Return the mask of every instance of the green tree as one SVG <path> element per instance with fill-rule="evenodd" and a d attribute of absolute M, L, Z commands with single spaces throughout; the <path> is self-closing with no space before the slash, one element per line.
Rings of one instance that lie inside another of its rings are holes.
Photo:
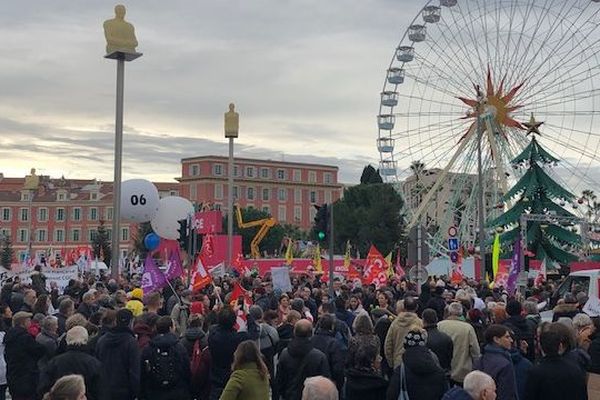
<path fill-rule="evenodd" d="M 262 255 L 265 251 L 269 254 L 273 254 L 279 250 L 285 234 L 285 228 L 279 224 L 274 225 L 276 226 L 271 227 L 266 235 L 258 245 Z M 245 255 L 249 255 L 251 251 L 250 247 L 252 240 L 255 236 L 260 228 L 259 226 L 248 228 L 239 228 L 237 219 L 234 219 L 233 224 L 233 233 L 242 236 L 242 250 Z M 251 207 L 247 208 L 242 208 L 241 211 L 243 222 L 251 222 L 271 218 L 270 214 L 258 209 Z M 224 232 L 226 232 L 227 226 L 227 215 L 225 215 L 223 219 L 223 226 Z"/>
<path fill-rule="evenodd" d="M 5 236 L 1 241 L 2 247 L 0 251 L 0 265 L 7 269 L 10 269 L 14 255 L 14 252 L 12 248 L 12 244 L 9 236 Z"/>
<path fill-rule="evenodd" d="M 100 221 L 96 234 L 93 236 L 91 244 L 93 252 L 94 257 L 104 261 L 104 262 L 110 268 L 111 256 L 111 244 L 109 239 L 108 232 L 104 224 L 104 221 Z M 113 232 L 113 234 L 119 234 L 114 232 Z"/>
<path fill-rule="evenodd" d="M 517 198 L 515 204 L 508 210 L 497 218 L 489 222 L 489 226 L 505 228 L 505 232 L 500 237 L 501 243 L 512 244 L 517 240 L 521 231 L 520 220 L 521 215 L 525 213 L 571 217 L 575 216 L 559 205 L 574 201 L 575 196 L 555 182 L 544 170 L 559 161 L 539 145 L 534 135 L 529 145 L 516 158 L 511 161 L 514 166 L 521 167 L 527 167 L 527 171 L 519 181 L 504 195 L 504 202 Z M 527 225 L 527 248 L 534 253 L 536 258 L 541 260 L 545 258 L 565 264 L 578 258 L 568 250 L 575 249 L 581 242 L 580 236 L 558 224 L 547 221 L 529 221 Z M 560 200 L 560 204 L 555 203 Z"/>
<path fill-rule="evenodd" d="M 377 170 L 372 166 L 371 165 L 367 165 L 363 170 L 360 180 L 361 185 L 362 184 L 374 184 L 383 183 L 383 182 L 382 178 Z"/>
<path fill-rule="evenodd" d="M 402 199 L 391 184 L 378 183 L 380 184 L 362 184 L 348 188 L 344 192 L 343 198 L 334 204 L 334 224 L 335 250 L 343 253 L 347 241 L 350 241 L 354 249 L 358 249 L 361 255 L 365 255 L 371 244 L 375 245 L 384 255 L 398 247 L 403 245 L 404 231 L 402 211 L 403 203 Z"/>
<path fill-rule="evenodd" d="M 587 218 L 589 223 L 596 224 L 600 221 L 600 204 L 597 200 L 597 195 L 591 190 L 583 190 L 581 200 L 583 202 L 584 212 Z"/>

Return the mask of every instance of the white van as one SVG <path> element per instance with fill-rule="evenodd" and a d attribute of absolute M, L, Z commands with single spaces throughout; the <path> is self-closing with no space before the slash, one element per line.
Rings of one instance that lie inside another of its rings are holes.
<path fill-rule="evenodd" d="M 552 295 L 551 306 L 555 305 L 557 300 L 564 297 L 567 292 L 571 292 L 575 286 L 578 286 L 580 291 L 587 293 L 588 297 L 599 297 L 600 275 L 600 269 L 593 269 L 589 270 L 583 270 L 570 273 Z"/>

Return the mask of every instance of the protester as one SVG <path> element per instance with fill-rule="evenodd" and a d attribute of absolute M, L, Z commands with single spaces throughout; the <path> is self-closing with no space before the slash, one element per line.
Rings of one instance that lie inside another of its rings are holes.
<path fill-rule="evenodd" d="M 189 318 L 188 325 L 185 335 L 181 338 L 179 342 L 183 345 L 186 350 L 188 355 L 191 359 L 194 347 L 199 347 L 200 351 L 208 346 L 208 336 L 202 328 L 203 323 L 204 319 L 201 315 L 197 314 L 191 314 Z"/>
<path fill-rule="evenodd" d="M 43 400 L 86 400 L 86 389 L 83 378 L 78 375 L 69 375 L 61 378 L 53 385 L 49 392 L 44 395 Z"/>
<path fill-rule="evenodd" d="M 6 400 L 7 380 L 7 373 L 6 369 L 7 367 L 5 359 L 5 349 L 4 338 L 8 329 L 10 329 L 9 326 L 0 319 L 0 383 L 0 400 Z M 0 315 L 7 313 L 11 313 L 10 309 L 7 304 L 0 306 Z"/>
<path fill-rule="evenodd" d="M 175 333 L 180 337 L 184 336 L 187 328 L 187 325 L 190 313 L 190 307 L 192 300 L 192 294 L 191 290 L 185 289 L 181 293 L 180 301 L 175 304 L 171 312 L 170 316 L 175 322 Z"/>
<path fill-rule="evenodd" d="M 153 337 L 149 345 L 142 350 L 141 357 L 141 381 L 140 400 L 162 400 L 177 399 L 186 400 L 190 398 L 190 359 L 184 346 L 179 343 L 179 339 L 175 332 L 175 326 L 170 316 L 161 316 L 156 323 L 157 336 Z"/>
<path fill-rule="evenodd" d="M 65 298 L 59 303 L 58 312 L 56 315 L 58 322 L 58 326 L 57 335 L 59 336 L 63 335 L 66 331 L 65 325 L 68 318 L 73 315 L 75 311 L 74 302 L 69 298 Z"/>
<path fill-rule="evenodd" d="M 140 353 L 132 328 L 134 314 L 128 309 L 120 309 L 116 315 L 116 326 L 99 339 L 96 348 L 96 356 L 102 364 L 101 375 L 101 381 L 111 383 L 104 386 L 100 399 L 105 400 L 132 400 L 140 394 L 140 370 L 141 366 Z"/>
<path fill-rule="evenodd" d="M 320 375 L 328 378 L 331 376 L 329 365 L 326 355 L 314 347 L 311 341 L 312 331 L 312 323 L 305 319 L 301 319 L 294 325 L 294 337 L 283 351 L 279 360 L 276 376 L 276 383 L 277 391 L 283 400 L 297 400 L 301 399 L 305 378 Z"/>
<path fill-rule="evenodd" d="M 269 373 L 267 367 L 263 361 L 258 348 L 255 342 L 251 340 L 247 340 L 239 344 L 234 354 L 234 358 L 232 366 L 232 373 L 221 395 L 220 400 L 265 400 L 269 399 Z"/>
<path fill-rule="evenodd" d="M 130 295 L 131 299 L 126 303 L 125 308 L 131 311 L 134 317 L 138 317 L 142 314 L 144 309 L 144 305 L 142 301 L 144 294 L 142 288 L 136 288 L 131 291 Z"/>
<path fill-rule="evenodd" d="M 282 323 L 277 329 L 279 340 L 277 344 L 277 355 L 280 356 L 282 352 L 293 338 L 293 333 L 294 327 L 297 321 L 301 320 L 301 315 L 297 311 L 291 310 L 288 314 L 286 318 Z"/>
<path fill-rule="evenodd" d="M 463 387 L 456 386 L 451 389 L 443 396 L 442 400 L 496 400 L 496 385 L 492 377 L 483 372 L 475 370 L 465 375 Z"/>
<path fill-rule="evenodd" d="M 506 311 L 509 316 L 502 324 L 506 326 L 513 332 L 516 338 L 516 347 L 523 350 L 527 358 L 531 361 L 535 361 L 535 331 L 530 323 L 528 323 L 526 318 L 522 316 L 523 309 L 521 303 L 516 300 L 512 299 L 507 302 Z"/>
<path fill-rule="evenodd" d="M 35 399 L 39 376 L 38 361 L 45 355 L 45 347 L 37 342 L 27 331 L 31 323 L 32 314 L 20 311 L 13 315 L 12 326 L 4 336 L 5 356 L 7 370 L 6 374 L 9 392 L 13 399 Z"/>
<path fill-rule="evenodd" d="M 430 350 L 434 352 L 438 359 L 441 367 L 443 368 L 448 378 L 450 378 L 451 364 L 453 356 L 453 343 L 451 337 L 440 331 L 437 327 L 438 319 L 436 310 L 430 309 L 425 309 L 422 314 L 423 326 L 427 334 L 427 340 L 426 345 Z"/>
<path fill-rule="evenodd" d="M 364 313 L 359 313 L 354 320 L 353 325 L 353 330 L 356 334 L 350 339 L 346 361 L 346 365 L 351 366 L 355 366 L 358 364 L 355 360 L 356 354 L 359 350 L 361 348 L 367 345 L 374 345 L 378 350 L 378 355 L 381 348 L 381 344 L 378 336 L 374 334 L 374 328 L 371 319 L 365 311 Z"/>
<path fill-rule="evenodd" d="M 335 318 L 332 314 L 324 314 L 319 320 L 319 324 L 311 340 L 314 348 L 319 350 L 326 355 L 332 379 L 336 385 L 340 392 L 344 382 L 344 367 L 347 350 L 343 347 L 342 342 L 336 339 Z"/>
<path fill-rule="evenodd" d="M 253 320 L 256 327 L 258 327 L 258 332 L 256 332 L 256 342 L 267 366 L 269 375 L 274 377 L 274 358 L 279 340 L 279 335 L 276 329 L 263 321 L 263 311 L 258 305 L 254 305 L 249 308 L 249 319 Z"/>
<path fill-rule="evenodd" d="M 383 377 L 378 369 L 380 360 L 379 351 L 379 343 L 369 342 L 365 342 L 357 347 L 346 372 L 345 400 L 362 400 L 370 398 L 377 399 L 385 399 L 388 383 Z M 359 316 L 364 318 L 364 315 Z"/>
<path fill-rule="evenodd" d="M 393 321 L 386 336 L 384 345 L 385 357 L 394 369 L 400 365 L 402 361 L 402 356 L 405 350 L 403 345 L 406 334 L 414 328 L 422 328 L 422 322 L 417 315 L 418 304 L 415 298 L 411 297 L 406 297 L 400 307 L 398 315 Z M 378 299 L 382 294 L 381 292 Z"/>
<path fill-rule="evenodd" d="M 82 376 L 84 378 L 86 390 L 86 397 L 90 400 L 95 400 L 100 399 L 100 390 L 102 386 L 101 377 L 102 364 L 94 357 L 87 352 L 88 334 L 86 328 L 77 326 L 70 329 L 66 335 L 67 351 L 53 358 L 42 371 L 40 379 L 39 390 L 41 394 L 46 393 L 61 377 L 74 374 Z"/>
<path fill-rule="evenodd" d="M 455 302 L 448 305 L 447 309 L 448 319 L 438 322 L 438 329 L 452 338 L 453 346 L 453 354 L 451 366 L 451 380 L 457 384 L 462 384 L 465 376 L 472 370 L 473 360 L 477 359 L 480 355 L 479 344 L 473 327 L 469 324 L 461 319 L 463 315 L 463 306 L 459 303 Z"/>
<path fill-rule="evenodd" d="M 315 377 L 310 377 L 305 380 L 302 395 L 302 400 L 338 400 L 338 392 L 333 382 L 325 377 L 321 376 L 313 376 Z"/>
<path fill-rule="evenodd" d="M 389 385 L 387 393 L 387 399 L 392 400 L 397 399 L 401 390 L 407 391 L 410 400 L 436 400 L 441 398 L 448 388 L 448 384 L 444 370 L 440 366 L 433 352 L 426 347 L 427 335 L 425 329 L 412 328 L 405 336 L 403 346 L 405 351 L 402 357 L 402 362 L 395 370 Z"/>
<path fill-rule="evenodd" d="M 58 319 L 53 316 L 48 316 L 43 319 L 41 326 L 41 332 L 36 337 L 36 341 L 45 347 L 45 355 L 39 360 L 38 365 L 41 371 L 46 364 L 47 364 L 49 360 L 53 358 L 56 352 L 58 345 L 58 337 L 57 333 L 58 327 Z"/>

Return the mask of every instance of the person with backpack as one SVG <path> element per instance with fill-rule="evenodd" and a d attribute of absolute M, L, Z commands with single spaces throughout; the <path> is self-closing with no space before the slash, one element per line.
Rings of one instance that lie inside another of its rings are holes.
<path fill-rule="evenodd" d="M 190 371 L 191 375 L 190 386 L 191 393 L 193 398 L 207 398 L 210 389 L 208 376 L 210 365 L 210 357 L 208 347 L 208 335 L 203 331 L 202 326 L 204 322 L 204 318 L 199 314 L 191 314 L 188 323 L 188 328 L 184 336 L 178 342 L 183 345 L 187 352 L 190 362 Z"/>
<path fill-rule="evenodd" d="M 167 400 L 174 399 L 183 400 L 190 399 L 190 391 L 189 387 L 190 377 L 190 364 L 186 349 L 180 344 L 176 335 L 173 320 L 168 316 L 161 316 L 156 325 L 157 335 L 153 338 L 148 346 L 143 349 L 141 359 L 141 385 L 140 400 Z"/>
<path fill-rule="evenodd" d="M 265 400 L 269 399 L 269 373 L 267 367 L 263 361 L 261 354 L 255 341 L 251 340 L 247 340 L 239 344 L 234 354 L 234 358 L 232 366 L 232 373 L 221 395 L 220 400 Z"/>
<path fill-rule="evenodd" d="M 251 339 L 255 339 L 261 353 L 264 358 L 270 375 L 274 376 L 274 357 L 276 352 L 276 348 L 279 340 L 278 330 L 263 321 L 263 311 L 259 305 L 252 305 L 249 310 L 249 315 L 256 325 L 258 329 L 256 333 L 256 338 L 251 337 Z"/>
<path fill-rule="evenodd" d="M 314 348 L 319 350 L 326 355 L 332 379 L 335 383 L 340 393 L 344 383 L 344 367 L 348 348 L 344 348 L 341 342 L 336 338 L 335 323 L 335 316 L 330 314 L 326 314 L 320 317 L 319 324 L 314 335 L 311 339 Z"/>

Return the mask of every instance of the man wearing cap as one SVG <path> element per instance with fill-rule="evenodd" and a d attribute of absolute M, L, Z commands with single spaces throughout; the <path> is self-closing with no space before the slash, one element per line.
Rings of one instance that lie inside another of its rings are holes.
<path fill-rule="evenodd" d="M 184 336 L 187 328 L 188 320 L 190 312 L 189 309 L 191 303 L 192 297 L 192 291 L 186 289 L 181 292 L 180 302 L 176 303 L 171 312 L 171 318 L 175 323 L 175 334 L 179 337 Z"/>
<path fill-rule="evenodd" d="M 141 357 L 136 338 L 131 328 L 134 316 L 130 310 L 126 309 L 117 310 L 116 321 L 116 326 L 99 339 L 96 348 L 96 356 L 103 364 L 101 375 L 102 382 L 110 382 L 101 395 L 101 400 L 132 400 L 139 396 L 140 389 Z"/>
<path fill-rule="evenodd" d="M 28 333 L 28 329 L 31 323 L 32 314 L 20 311 L 14 314 L 12 321 L 12 326 L 8 331 L 4 339 L 5 349 L 4 355 L 7 366 L 7 370 L 6 374 L 8 386 L 11 397 L 15 400 L 23 399 L 24 400 L 35 399 L 39 373 L 37 364 L 39 359 L 45 354 L 45 350 L 44 346 L 36 342 L 33 336 Z"/>

